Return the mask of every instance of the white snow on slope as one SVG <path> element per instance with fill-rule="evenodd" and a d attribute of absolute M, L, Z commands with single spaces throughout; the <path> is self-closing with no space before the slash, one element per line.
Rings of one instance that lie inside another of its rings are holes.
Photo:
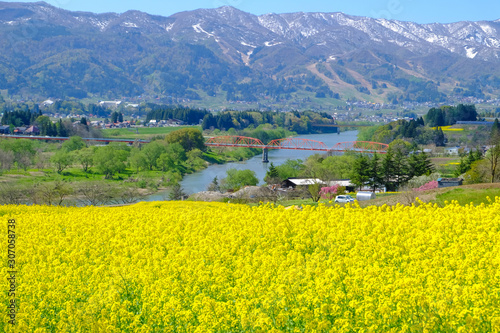
<path fill-rule="evenodd" d="M 201 27 L 201 23 L 199 23 L 197 24 L 192 26 L 194 30 L 198 33 L 204 33 L 210 37 L 213 37 L 217 42 L 219 41 L 217 37 L 213 34 L 210 33 L 206 31 L 202 28 Z"/>
<path fill-rule="evenodd" d="M 475 56 L 476 56 L 478 52 L 475 52 L 475 48 L 467 46 L 464 47 L 466 51 L 466 56 L 471 59 L 475 58 Z"/>

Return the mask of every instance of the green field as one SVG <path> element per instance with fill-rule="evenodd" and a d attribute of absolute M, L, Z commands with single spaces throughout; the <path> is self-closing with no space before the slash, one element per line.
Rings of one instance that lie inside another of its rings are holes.
<path fill-rule="evenodd" d="M 151 127 L 121 128 L 109 129 L 101 130 L 106 138 L 115 138 L 148 139 L 155 136 L 162 135 L 166 135 L 174 131 L 184 128 L 189 128 L 194 126 L 179 126 L 177 127 Z M 198 126 L 193 127 L 197 128 L 201 130 L 201 127 Z"/>
<path fill-rule="evenodd" d="M 449 191 L 437 195 L 435 201 L 438 205 L 443 206 L 445 205 L 445 202 L 457 201 L 461 205 L 474 204 L 472 205 L 488 204 L 495 199 L 496 195 L 500 197 L 500 188 L 493 189 L 489 189 L 455 188 Z M 489 196 L 490 200 L 487 200 Z"/>

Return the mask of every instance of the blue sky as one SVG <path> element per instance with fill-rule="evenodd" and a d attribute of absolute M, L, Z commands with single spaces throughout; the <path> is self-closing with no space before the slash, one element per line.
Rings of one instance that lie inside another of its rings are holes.
<path fill-rule="evenodd" d="M 175 1 L 144 0 L 138 1 L 124 0 L 44 0 L 53 5 L 64 9 L 97 12 L 124 12 L 131 9 L 139 10 L 158 15 L 167 16 L 178 12 L 200 8 L 214 8 L 226 5 L 232 6 L 244 11 L 255 14 L 297 12 L 343 12 L 347 14 L 410 21 L 421 23 L 431 23 L 436 22 L 447 23 L 467 20 L 471 21 L 500 19 L 500 0 L 492 0 L 386 0 L 309 0 L 305 1 L 283 0 L 209 0 Z"/>

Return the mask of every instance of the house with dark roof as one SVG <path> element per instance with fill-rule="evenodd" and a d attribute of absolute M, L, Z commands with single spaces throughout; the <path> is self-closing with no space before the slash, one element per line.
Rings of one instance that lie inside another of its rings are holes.
<path fill-rule="evenodd" d="M 26 129 L 25 134 L 34 135 L 39 135 L 40 133 L 40 131 L 38 127 L 36 126 L 31 126 Z"/>
<path fill-rule="evenodd" d="M 1 127 L 0 125 L 0 134 L 10 134 L 10 126 L 6 125 L 2 125 Z"/>
<path fill-rule="evenodd" d="M 18 135 L 22 135 L 26 133 L 27 127 L 16 127 L 14 130 L 14 134 Z"/>
<path fill-rule="evenodd" d="M 437 179 L 438 183 L 438 188 L 450 187 L 457 186 L 461 186 L 463 183 L 463 179 L 459 178 L 439 178 Z"/>

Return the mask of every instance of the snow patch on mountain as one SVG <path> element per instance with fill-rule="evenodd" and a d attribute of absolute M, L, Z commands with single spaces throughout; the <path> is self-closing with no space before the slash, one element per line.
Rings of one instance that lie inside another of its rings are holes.
<path fill-rule="evenodd" d="M 466 52 L 466 56 L 471 59 L 474 59 L 478 53 L 474 47 L 465 46 L 464 49 L 465 47 Z"/>
<path fill-rule="evenodd" d="M 482 23 L 479 23 L 480 28 L 490 37 L 499 35 L 496 29 L 490 25 Z"/>
<path fill-rule="evenodd" d="M 213 34 L 206 31 L 202 28 L 201 27 L 201 23 L 199 23 L 197 24 L 192 26 L 195 31 L 195 32 L 200 33 L 204 33 L 210 37 L 212 37 L 217 41 L 215 42 L 219 42 L 219 39 Z"/>
<path fill-rule="evenodd" d="M 124 22 L 122 25 L 122 26 L 132 28 L 138 28 L 137 24 L 136 24 L 132 22 Z"/>
<path fill-rule="evenodd" d="M 242 45 L 247 46 L 252 48 L 256 48 L 256 46 L 246 43 L 242 41 L 241 44 Z"/>
<path fill-rule="evenodd" d="M 267 41 L 263 44 L 265 44 L 265 46 L 270 47 L 278 45 L 283 44 L 283 42 L 271 42 Z"/>

